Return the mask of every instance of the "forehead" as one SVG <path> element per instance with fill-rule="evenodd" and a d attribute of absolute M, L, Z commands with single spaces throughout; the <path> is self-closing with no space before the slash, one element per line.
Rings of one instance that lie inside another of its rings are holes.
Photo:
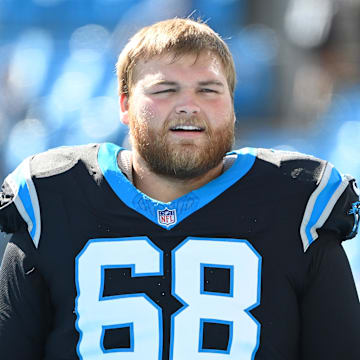
<path fill-rule="evenodd" d="M 148 60 L 140 60 L 135 67 L 133 75 L 134 83 L 140 81 L 162 80 L 167 79 L 167 80 L 186 79 L 187 76 L 194 80 L 198 78 L 206 78 L 206 80 L 215 79 L 225 79 L 225 74 L 223 66 L 220 60 L 214 53 L 208 52 L 202 52 L 198 54 L 186 54 L 177 56 L 173 53 L 160 56 L 155 56 Z"/>

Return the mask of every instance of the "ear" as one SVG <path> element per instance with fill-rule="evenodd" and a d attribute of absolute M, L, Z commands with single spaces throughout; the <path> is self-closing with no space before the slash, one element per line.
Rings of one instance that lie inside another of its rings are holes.
<path fill-rule="evenodd" d="M 128 117 L 129 102 L 128 95 L 122 93 L 119 100 L 120 102 L 120 112 L 121 120 L 125 125 L 129 125 L 129 115 Z"/>

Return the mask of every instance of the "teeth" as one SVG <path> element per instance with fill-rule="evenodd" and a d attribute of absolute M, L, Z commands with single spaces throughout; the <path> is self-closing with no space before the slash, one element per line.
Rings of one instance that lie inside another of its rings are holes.
<path fill-rule="evenodd" d="M 194 131 L 198 131 L 203 130 L 200 127 L 188 125 L 178 125 L 180 126 L 176 126 L 171 129 L 173 130 L 177 130 Z"/>

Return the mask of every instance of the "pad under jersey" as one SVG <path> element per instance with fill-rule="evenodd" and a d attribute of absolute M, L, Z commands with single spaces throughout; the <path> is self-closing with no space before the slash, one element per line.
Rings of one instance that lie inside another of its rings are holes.
<path fill-rule="evenodd" d="M 0 222 L 4 231 L 14 233 L 5 253 L 0 280 L 0 358 L 5 359 L 80 359 L 205 360 L 341 359 L 345 347 L 349 352 L 345 359 L 359 359 L 359 345 L 354 346 L 360 330 L 348 313 L 360 320 L 359 303 L 341 240 L 355 236 L 358 217 L 358 192 L 354 179 L 342 175 L 330 164 L 310 156 L 294 153 L 248 148 L 233 152 L 236 159 L 230 168 L 210 183 L 169 203 L 158 202 L 138 191 L 118 167 L 117 156 L 122 149 L 110 143 L 56 149 L 28 158 L 5 180 L 1 196 Z"/>

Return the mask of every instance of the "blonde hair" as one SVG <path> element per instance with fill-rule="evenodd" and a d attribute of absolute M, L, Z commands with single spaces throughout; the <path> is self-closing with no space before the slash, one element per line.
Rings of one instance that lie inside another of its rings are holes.
<path fill-rule="evenodd" d="M 223 65 L 229 89 L 232 97 L 235 89 L 235 68 L 232 56 L 228 47 L 218 34 L 211 29 L 207 24 L 190 19 L 176 18 L 159 22 L 141 29 L 131 38 L 120 54 L 116 66 L 119 89 L 119 94 L 130 95 L 134 79 L 134 70 L 139 60 L 147 60 L 156 56 L 160 56 L 166 54 L 173 54 L 175 59 L 186 54 L 194 54 L 198 57 L 202 51 L 210 51 L 218 57 Z"/>

